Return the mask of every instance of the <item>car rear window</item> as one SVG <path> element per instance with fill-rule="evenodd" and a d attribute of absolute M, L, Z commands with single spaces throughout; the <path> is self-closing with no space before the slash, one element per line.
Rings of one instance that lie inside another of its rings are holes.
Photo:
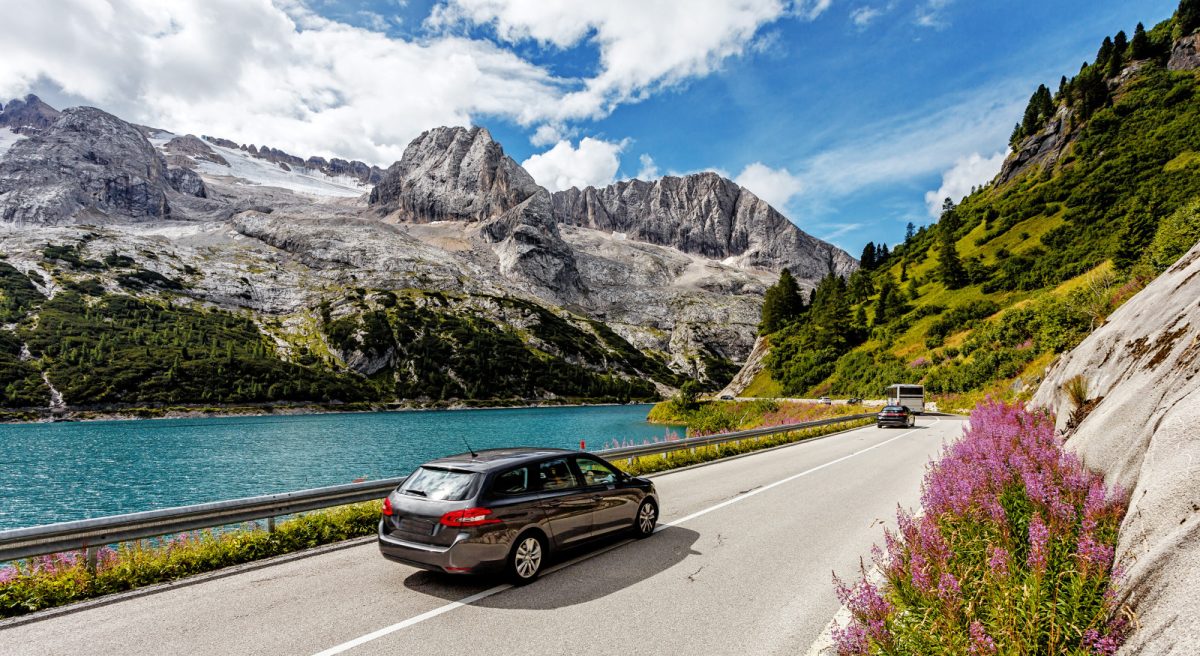
<path fill-rule="evenodd" d="M 906 408 L 902 406 L 887 406 L 883 408 L 883 412 L 902 412 L 906 410 Z"/>
<path fill-rule="evenodd" d="M 468 498 L 471 492 L 478 473 L 428 467 L 419 467 L 404 483 L 400 489 L 400 493 L 436 500 L 459 501 Z"/>

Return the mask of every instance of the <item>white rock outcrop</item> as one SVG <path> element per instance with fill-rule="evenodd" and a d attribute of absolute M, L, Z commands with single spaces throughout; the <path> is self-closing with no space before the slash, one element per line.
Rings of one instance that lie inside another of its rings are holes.
<path fill-rule="evenodd" d="M 1116 558 L 1125 575 L 1119 591 L 1136 614 L 1137 628 L 1120 654 L 1148 656 L 1197 653 L 1200 648 L 1200 339 L 1200 243 L 1173 266 L 1109 317 L 1108 321 L 1052 367 L 1035 396 L 1034 403 L 1057 411 L 1060 428 L 1064 428 L 1073 408 L 1062 389 L 1064 382 L 1079 374 L 1088 381 L 1090 397 L 1100 400 L 1067 440 L 1067 447 L 1080 455 L 1088 466 L 1103 473 L 1108 483 L 1131 491 L 1130 507 L 1121 528 Z"/>

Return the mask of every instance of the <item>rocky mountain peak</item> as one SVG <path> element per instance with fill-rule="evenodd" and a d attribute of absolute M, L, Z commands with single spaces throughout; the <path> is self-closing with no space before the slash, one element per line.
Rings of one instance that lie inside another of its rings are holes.
<path fill-rule="evenodd" d="M 392 165 L 370 195 L 370 205 L 385 212 L 399 211 L 404 220 L 416 222 L 445 220 L 482 221 L 507 211 L 526 201 L 541 189 L 530 175 L 506 154 L 485 128 L 439 127 L 422 133 L 408 145 L 400 161 Z"/>
<path fill-rule="evenodd" d="M 165 160 L 136 127 L 96 108 L 79 107 L 65 110 L 50 125 L 13 145 L 0 163 L 0 221 L 22 224 L 62 224 L 79 222 L 79 215 L 88 214 L 88 221 L 103 221 L 105 217 L 140 220 L 168 218 L 170 213 L 166 191 L 172 187 Z"/>
<path fill-rule="evenodd" d="M 639 180 L 621 181 L 603 188 L 571 189 L 553 193 L 553 211 L 556 222 L 624 234 L 627 238 L 676 248 L 682 251 L 714 259 L 733 259 L 737 265 L 751 268 L 777 270 L 787 267 L 800 279 L 816 280 L 830 273 L 847 275 L 858 267 L 856 261 L 844 251 L 805 233 L 767 203 L 736 183 L 714 172 L 702 172 L 679 177 L 667 176 L 651 182 Z"/>
<path fill-rule="evenodd" d="M 7 127 L 18 133 L 27 134 L 33 134 L 50 126 L 59 117 L 60 112 L 44 102 L 37 95 L 29 94 L 23 99 L 15 99 L 4 105 L 0 114 L 0 127 Z"/>

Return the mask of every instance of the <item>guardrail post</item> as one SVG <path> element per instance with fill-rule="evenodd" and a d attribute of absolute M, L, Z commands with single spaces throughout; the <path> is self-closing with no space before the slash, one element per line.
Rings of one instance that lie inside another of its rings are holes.
<path fill-rule="evenodd" d="M 275 516 L 267 517 L 267 529 L 269 533 L 274 533 L 276 529 L 275 520 Z"/>
<path fill-rule="evenodd" d="M 99 548 L 92 546 L 85 546 L 83 550 L 87 571 L 93 575 L 96 573 Z"/>

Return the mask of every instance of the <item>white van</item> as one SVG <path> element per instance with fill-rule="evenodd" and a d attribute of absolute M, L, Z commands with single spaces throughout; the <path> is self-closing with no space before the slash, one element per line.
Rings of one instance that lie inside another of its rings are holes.
<path fill-rule="evenodd" d="M 908 407 L 910 411 L 919 414 L 923 414 L 925 405 L 923 385 L 916 385 L 896 384 L 888 387 L 886 393 L 888 405 L 899 405 Z"/>

